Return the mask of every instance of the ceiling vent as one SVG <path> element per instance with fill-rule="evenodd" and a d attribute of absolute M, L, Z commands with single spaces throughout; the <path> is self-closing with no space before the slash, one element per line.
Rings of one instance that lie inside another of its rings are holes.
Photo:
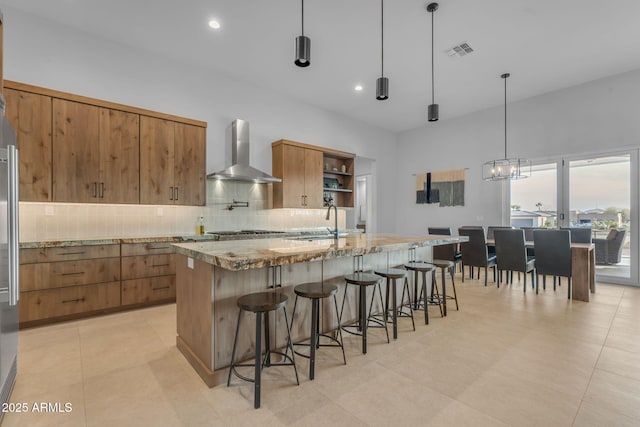
<path fill-rule="evenodd" d="M 474 50 L 467 42 L 463 42 L 458 45 L 454 46 L 451 48 L 447 50 L 448 57 L 449 56 L 457 56 L 461 57 L 471 53 L 475 51 Z"/>

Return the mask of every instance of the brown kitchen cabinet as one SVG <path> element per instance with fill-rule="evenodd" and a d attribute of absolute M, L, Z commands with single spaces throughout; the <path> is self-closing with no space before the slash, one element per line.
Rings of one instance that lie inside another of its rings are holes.
<path fill-rule="evenodd" d="M 205 128 L 153 117 L 141 116 L 140 121 L 140 185 L 141 189 L 140 204 L 156 204 L 205 205 L 205 151 L 206 147 Z"/>
<path fill-rule="evenodd" d="M 170 243 L 133 243 L 131 244 L 122 244 L 121 268 L 122 272 L 122 306 L 138 304 L 175 301 L 176 295 L 175 255 Z"/>
<path fill-rule="evenodd" d="M 272 143 L 272 172 L 275 177 L 282 179 L 282 182 L 273 184 L 273 208 L 321 208 L 323 204 L 322 179 L 323 167 L 323 152 L 313 148 L 309 148 L 293 141 L 282 140 Z"/>
<path fill-rule="evenodd" d="M 112 203 L 139 203 L 139 115 L 110 109 L 84 103 L 60 99 L 53 99 L 53 200 L 57 202 Z"/>
<path fill-rule="evenodd" d="M 4 92 L 6 103 L 6 117 L 16 132 L 19 155 L 19 193 L 20 201 L 39 202 L 51 201 L 52 177 L 52 126 L 52 97 L 13 89 L 5 88 Z"/>
<path fill-rule="evenodd" d="M 60 320 L 93 314 L 120 306 L 120 244 L 115 244 L 90 246 L 73 246 L 57 248 L 22 249 L 20 263 L 20 296 L 19 319 L 21 326 L 55 320 Z"/>
<path fill-rule="evenodd" d="M 287 140 L 280 140 L 272 143 L 272 172 L 275 177 L 281 178 L 283 182 L 273 184 L 273 208 L 321 208 L 326 206 L 330 199 L 337 207 L 353 207 L 354 167 L 354 154 Z M 345 172 L 341 171 L 344 164 Z"/>

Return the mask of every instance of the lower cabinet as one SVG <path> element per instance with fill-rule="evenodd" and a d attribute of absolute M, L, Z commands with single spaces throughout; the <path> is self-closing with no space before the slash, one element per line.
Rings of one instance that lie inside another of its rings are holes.
<path fill-rule="evenodd" d="M 133 244 L 122 244 L 121 268 L 122 272 L 122 305 L 142 304 L 154 302 L 175 301 L 176 294 L 175 281 L 175 257 L 173 249 L 169 243 L 135 243 Z"/>
<path fill-rule="evenodd" d="M 175 301 L 176 290 L 175 281 L 175 256 L 170 243 L 153 243 L 116 244 L 28 249 L 21 249 L 20 282 L 20 300 L 19 320 L 22 327 L 100 314 L 137 306 L 171 302 Z"/>

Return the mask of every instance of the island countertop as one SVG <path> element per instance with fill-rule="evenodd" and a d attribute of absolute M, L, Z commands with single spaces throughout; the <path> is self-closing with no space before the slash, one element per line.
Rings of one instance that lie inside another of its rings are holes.
<path fill-rule="evenodd" d="M 229 270 L 237 271 L 310 261 L 315 261 L 342 257 L 385 252 L 421 247 L 456 243 L 468 241 L 468 237 L 450 236 L 405 236 L 390 234 L 376 234 L 367 233 L 343 236 L 337 240 L 333 239 L 275 238 L 256 240 L 234 241 L 213 241 L 173 244 L 177 253 Z"/>

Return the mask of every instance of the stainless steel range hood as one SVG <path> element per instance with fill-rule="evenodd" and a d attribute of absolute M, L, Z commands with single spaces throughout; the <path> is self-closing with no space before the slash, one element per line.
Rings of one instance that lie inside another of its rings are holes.
<path fill-rule="evenodd" d="M 249 165 L 249 123 L 244 120 L 237 119 L 232 122 L 232 139 L 231 143 L 232 153 L 232 165 L 223 170 L 206 175 L 208 179 L 220 179 L 266 183 L 281 182 L 281 179 L 272 176 Z"/>

